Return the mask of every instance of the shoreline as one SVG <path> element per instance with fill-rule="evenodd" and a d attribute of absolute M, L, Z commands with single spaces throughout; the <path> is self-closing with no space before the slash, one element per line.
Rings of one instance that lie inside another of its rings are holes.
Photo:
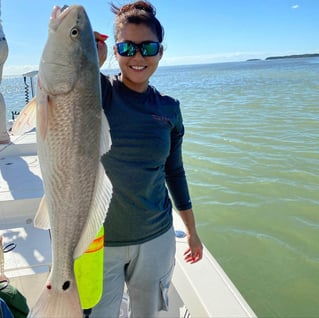
<path fill-rule="evenodd" d="M 309 54 L 298 54 L 290 55 L 278 56 L 274 56 L 266 57 L 265 60 L 283 59 L 298 58 L 308 58 L 319 57 L 319 53 L 313 53 Z M 260 59 L 256 58 L 257 59 L 251 59 L 245 60 L 249 62 L 254 61 L 261 61 L 264 59 Z"/>
<path fill-rule="evenodd" d="M 283 56 L 274 56 L 268 57 L 264 60 L 278 59 L 295 58 L 304 58 L 315 57 L 319 57 L 319 53 L 314 53 L 310 54 L 299 54 Z"/>

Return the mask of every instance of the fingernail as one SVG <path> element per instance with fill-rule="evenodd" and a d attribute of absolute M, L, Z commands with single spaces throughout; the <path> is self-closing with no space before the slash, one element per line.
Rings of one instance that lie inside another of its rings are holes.
<path fill-rule="evenodd" d="M 104 34 L 100 34 L 101 37 L 103 37 L 104 41 L 108 39 L 109 36 Z"/>

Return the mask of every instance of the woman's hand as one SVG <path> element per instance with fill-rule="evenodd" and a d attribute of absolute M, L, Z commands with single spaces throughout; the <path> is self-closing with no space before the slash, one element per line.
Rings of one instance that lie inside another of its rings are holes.
<path fill-rule="evenodd" d="M 107 47 L 105 43 L 106 39 L 107 41 L 108 36 L 95 31 L 94 30 L 94 34 L 97 45 L 98 56 L 99 60 L 99 66 L 102 67 L 102 66 L 106 60 L 107 56 Z"/>
<path fill-rule="evenodd" d="M 199 237 L 196 230 L 195 220 L 194 215 L 192 209 L 188 209 L 190 210 L 183 210 L 179 211 L 179 213 L 185 225 L 186 229 L 186 231 L 187 239 L 189 247 L 184 253 L 184 257 L 185 261 L 192 264 L 197 262 L 201 260 L 203 256 L 203 246 Z"/>
<path fill-rule="evenodd" d="M 203 256 L 203 247 L 201 241 L 198 236 L 196 232 L 196 234 L 190 235 L 187 236 L 189 248 L 184 252 L 184 257 L 185 261 L 192 264 L 197 262 L 201 260 Z"/>

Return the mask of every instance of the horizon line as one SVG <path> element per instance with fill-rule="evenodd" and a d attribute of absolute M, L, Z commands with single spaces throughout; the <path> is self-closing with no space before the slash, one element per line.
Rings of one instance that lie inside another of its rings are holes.
<path fill-rule="evenodd" d="M 281 54 L 263 54 L 263 57 L 257 56 L 256 54 L 235 53 L 229 56 L 221 55 L 220 54 L 219 59 L 216 54 L 215 57 L 204 56 L 182 57 L 177 58 L 173 57 L 168 57 L 160 62 L 159 67 L 167 67 L 182 66 L 195 65 L 216 64 L 238 62 L 243 62 L 255 60 L 266 61 L 270 59 L 283 58 L 308 57 L 306 56 L 315 55 L 314 57 L 318 57 L 319 53 L 305 53 L 297 54 L 293 53 Z M 3 78 L 8 77 L 22 76 L 27 73 L 35 71 L 38 71 L 40 65 L 4 65 L 3 70 Z M 113 61 L 111 60 L 106 67 L 101 68 L 101 72 L 109 70 L 113 71 L 119 69 L 118 65 L 114 65 Z M 197 62 L 193 61 L 197 59 Z"/>

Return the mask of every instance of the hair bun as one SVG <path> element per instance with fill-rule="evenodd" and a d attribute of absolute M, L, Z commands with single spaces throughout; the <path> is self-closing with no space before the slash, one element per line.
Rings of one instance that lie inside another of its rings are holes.
<path fill-rule="evenodd" d="M 150 2 L 146 1 L 136 1 L 125 5 L 121 7 L 118 7 L 111 3 L 111 11 L 116 15 L 115 19 L 114 30 L 114 36 L 117 42 L 121 28 L 125 25 L 130 23 L 137 24 L 143 24 L 150 28 L 150 29 L 157 37 L 159 42 L 162 43 L 164 36 L 164 30 L 160 22 L 156 17 L 156 10 Z"/>
<path fill-rule="evenodd" d="M 155 17 L 156 13 L 156 11 L 152 4 L 146 1 L 137 1 L 123 6 L 119 8 L 114 5 L 112 5 L 112 12 L 119 16 L 123 14 L 127 14 L 129 12 L 136 10 L 140 10 L 144 11 L 149 14 Z"/>
<path fill-rule="evenodd" d="M 143 1 L 140 1 L 136 2 L 134 6 L 136 8 L 134 9 L 146 11 L 148 13 L 154 16 L 156 15 L 156 13 L 155 9 L 150 3 Z"/>

